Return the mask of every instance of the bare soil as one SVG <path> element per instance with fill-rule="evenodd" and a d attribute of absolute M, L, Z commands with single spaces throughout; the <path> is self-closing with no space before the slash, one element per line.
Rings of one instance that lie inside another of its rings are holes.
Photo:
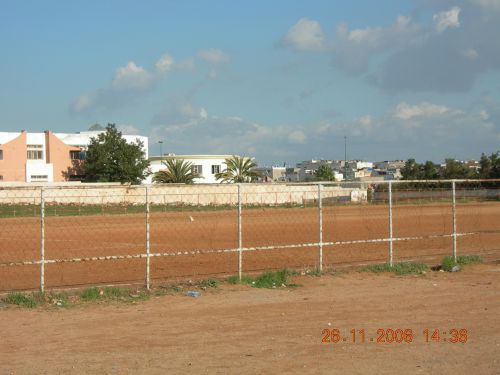
<path fill-rule="evenodd" d="M 150 221 L 151 253 L 187 254 L 151 258 L 151 276 L 154 282 L 165 279 L 236 274 L 238 269 L 238 254 L 234 252 L 201 254 L 192 252 L 237 249 L 238 245 L 236 210 L 212 211 L 194 211 L 152 213 Z M 319 242 L 319 218 L 317 208 L 253 208 L 242 210 L 243 247 L 275 246 L 279 249 L 244 252 L 243 271 L 248 272 L 286 267 L 301 268 L 318 266 L 318 246 L 280 249 L 279 246 Z M 65 259 L 145 253 L 146 234 L 144 214 L 47 217 L 45 223 L 45 259 Z M 452 234 L 452 212 L 450 204 L 395 204 L 393 216 L 394 237 L 415 237 L 422 236 L 426 238 L 394 242 L 394 261 L 409 260 L 420 260 L 431 263 L 438 263 L 444 255 L 452 254 L 452 237 L 431 237 Z M 46 286 L 50 288 L 105 283 L 144 283 L 146 262 L 145 258 L 49 264 L 45 268 Z M 330 242 L 380 239 L 388 237 L 388 207 L 384 205 L 348 205 L 323 207 L 323 241 Z M 458 204 L 457 212 L 457 232 L 469 234 L 457 238 L 459 254 L 479 253 L 487 260 L 500 259 L 500 202 Z M 40 222 L 38 218 L 0 218 L 0 263 L 40 260 Z M 324 265 L 333 266 L 388 261 L 388 242 L 375 242 L 324 246 Z M 4 266 L 0 265 L 0 290 L 38 289 L 40 282 L 40 269 L 39 265 Z"/>
<path fill-rule="evenodd" d="M 217 290 L 204 292 L 200 299 L 179 295 L 154 297 L 148 301 L 131 304 L 110 303 L 81 305 L 73 308 L 42 308 L 31 310 L 9 307 L 0 309 L 0 374 L 431 374 L 500 374 L 500 264 L 494 263 L 468 266 L 458 273 L 429 272 L 424 275 L 399 277 L 387 274 L 377 275 L 353 271 L 320 277 L 308 276 L 296 277 L 293 281 L 303 285 L 295 289 L 281 288 L 268 290 L 224 284 Z M 377 329 L 413 329 L 413 342 L 376 343 Z M 346 342 L 322 343 L 323 329 L 339 329 Z M 450 329 L 467 329 L 467 343 L 451 343 Z M 367 341 L 352 343 L 350 329 L 365 330 Z M 425 342 L 424 329 L 440 331 L 440 341 Z"/>

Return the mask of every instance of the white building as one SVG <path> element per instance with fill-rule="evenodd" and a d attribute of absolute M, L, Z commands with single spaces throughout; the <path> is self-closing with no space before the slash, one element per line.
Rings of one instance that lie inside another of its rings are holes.
<path fill-rule="evenodd" d="M 153 173 L 157 172 L 161 170 L 165 170 L 166 166 L 162 162 L 162 160 L 172 159 L 183 160 L 192 164 L 194 170 L 199 173 L 202 177 L 194 180 L 195 183 L 217 183 L 221 182 L 215 179 L 215 174 L 226 170 L 226 165 L 225 160 L 234 156 L 235 155 L 181 155 L 169 154 L 162 156 L 154 156 L 149 158 L 150 164 L 150 169 L 152 174 L 147 177 L 144 183 L 151 183 L 152 181 Z"/>

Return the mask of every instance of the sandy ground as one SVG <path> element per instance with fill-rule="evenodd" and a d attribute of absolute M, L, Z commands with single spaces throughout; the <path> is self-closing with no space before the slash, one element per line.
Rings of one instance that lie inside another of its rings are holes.
<path fill-rule="evenodd" d="M 145 253 L 145 216 L 141 214 L 123 215 L 47 217 L 45 224 L 45 259 L 66 259 L 118 255 L 129 255 Z M 165 253 L 190 252 L 196 250 L 208 251 L 238 248 L 236 210 L 152 213 L 150 220 L 151 253 Z M 243 247 L 317 243 L 319 239 L 318 208 L 255 208 L 242 211 Z M 146 259 L 132 259 L 46 264 L 46 287 L 75 286 L 97 283 L 145 282 Z M 343 206 L 328 206 L 323 209 L 323 242 L 382 239 L 388 237 L 388 207 L 384 205 L 347 205 Z M 457 232 L 473 234 L 457 238 L 459 254 L 479 253 L 487 260 L 500 259 L 500 202 L 458 204 L 457 213 Z M 204 277 L 210 275 L 228 275 L 238 273 L 238 254 L 233 252 L 157 257 L 151 259 L 151 276 L 153 281 L 181 277 Z M 394 237 L 436 236 L 452 234 L 452 212 L 449 204 L 429 204 L 425 205 L 395 205 L 393 215 Z M 0 220 L 0 263 L 40 259 L 40 223 L 38 218 L 11 218 Z M 318 266 L 318 246 L 245 252 L 243 258 L 243 272 L 287 267 L 300 268 Z M 324 265 L 333 265 L 388 261 L 388 242 L 324 246 Z M 394 243 L 394 262 L 408 259 L 438 262 L 445 256 L 452 253 L 452 237 L 435 237 Z M 35 289 L 40 285 L 40 267 L 36 265 L 11 266 L 5 267 L 0 265 L 0 290 Z"/>
<path fill-rule="evenodd" d="M 500 374 L 500 266 L 499 262 L 468 266 L 459 273 L 430 272 L 424 275 L 399 277 L 361 273 L 354 271 L 321 277 L 301 276 L 294 280 L 303 286 L 293 289 L 275 289 L 267 290 L 223 284 L 219 289 L 195 299 L 183 295 L 161 296 L 133 305 L 115 303 L 83 305 L 68 309 L 46 309 L 28 310 L 11 307 L 0 309 L 0 374 L 430 374 Z M 411 343 L 370 343 L 369 338 L 377 338 L 376 330 L 381 329 L 413 329 L 414 337 Z M 322 343 L 322 330 L 337 328 L 348 339 L 350 329 L 366 329 L 366 342 Z M 467 343 L 451 343 L 449 331 L 454 328 L 467 330 Z M 424 329 L 440 329 L 441 342 L 425 342 Z"/>

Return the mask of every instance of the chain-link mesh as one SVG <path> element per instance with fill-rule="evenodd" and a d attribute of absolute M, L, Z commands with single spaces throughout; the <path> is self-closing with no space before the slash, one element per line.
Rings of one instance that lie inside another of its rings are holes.
<path fill-rule="evenodd" d="M 30 289 L 73 286 L 102 283 L 145 283 L 174 278 L 199 278 L 211 275 L 228 275 L 287 267 L 300 268 L 362 263 L 410 260 L 437 261 L 445 255 L 478 254 L 487 260 L 497 260 L 500 250 L 500 182 L 471 181 L 407 182 L 396 181 L 371 184 L 359 183 L 281 184 L 160 185 L 142 186 L 98 185 L 26 187 L 0 187 L 0 290 Z"/>
<path fill-rule="evenodd" d="M 41 194 L 39 188 L 25 187 L 2 187 L 0 191 L 0 290 L 29 289 L 39 288 L 40 272 L 40 266 L 36 263 L 40 258 L 40 245 L 41 231 L 40 208 Z"/>

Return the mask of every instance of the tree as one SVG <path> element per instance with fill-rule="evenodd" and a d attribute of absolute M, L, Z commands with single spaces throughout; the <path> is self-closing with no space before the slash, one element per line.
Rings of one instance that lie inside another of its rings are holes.
<path fill-rule="evenodd" d="M 500 161 L 499 152 L 497 151 L 496 153 L 492 153 L 490 157 L 486 156 L 484 153 L 482 154 L 479 162 L 480 166 L 479 173 L 481 178 L 486 179 L 490 178 L 492 179 L 496 179 L 500 178 Z"/>
<path fill-rule="evenodd" d="M 424 165 L 422 166 L 421 167 L 421 173 L 419 174 L 419 178 L 426 180 L 431 180 L 438 179 L 440 174 L 439 170 L 439 166 L 435 164 L 431 161 L 426 161 Z"/>
<path fill-rule="evenodd" d="M 143 150 L 143 144 L 139 139 L 134 143 L 130 144 L 122 137 L 122 133 L 117 130 L 115 124 L 108 124 L 105 131 L 91 138 L 86 155 L 83 169 L 85 176 L 85 180 L 91 182 L 114 182 L 139 184 L 144 180 L 148 173 L 149 162 L 145 158 L 145 153 Z"/>
<path fill-rule="evenodd" d="M 316 178 L 320 181 L 335 181 L 335 176 L 330 166 L 323 164 L 316 170 L 315 174 Z"/>
<path fill-rule="evenodd" d="M 261 174 L 253 169 L 257 166 L 253 159 L 248 157 L 232 156 L 231 158 L 225 159 L 225 161 L 227 168 L 223 171 L 215 174 L 215 178 L 224 182 L 232 182 L 236 183 L 249 182 L 261 176 Z"/>
<path fill-rule="evenodd" d="M 467 165 L 459 161 L 450 158 L 445 160 L 445 166 L 442 170 L 441 174 L 443 179 L 466 179 L 477 178 L 476 173 L 470 169 Z"/>
<path fill-rule="evenodd" d="M 158 183 L 181 183 L 190 184 L 194 183 L 194 179 L 201 177 L 199 173 L 193 171 L 193 167 L 192 163 L 184 161 L 183 159 L 168 159 L 162 162 L 168 169 L 157 171 L 153 176 L 153 182 Z"/>
<path fill-rule="evenodd" d="M 406 161 L 406 162 L 404 166 L 401 170 L 402 178 L 404 180 L 415 180 L 420 178 L 420 164 L 416 163 L 415 158 L 411 158 Z"/>

